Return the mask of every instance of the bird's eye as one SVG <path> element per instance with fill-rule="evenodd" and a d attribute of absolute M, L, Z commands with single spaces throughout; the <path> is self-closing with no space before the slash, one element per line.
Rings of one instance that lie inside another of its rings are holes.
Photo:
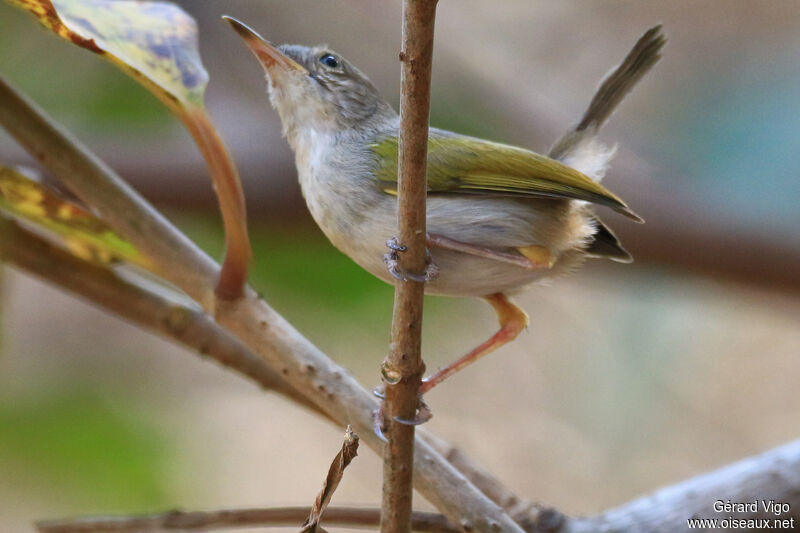
<path fill-rule="evenodd" d="M 319 61 L 323 64 L 330 68 L 336 68 L 339 66 L 339 62 L 335 56 L 331 54 L 327 54 L 320 57 Z"/>

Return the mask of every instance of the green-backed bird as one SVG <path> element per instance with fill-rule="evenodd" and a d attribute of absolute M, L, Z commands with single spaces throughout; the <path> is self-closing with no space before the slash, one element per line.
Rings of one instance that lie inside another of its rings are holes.
<path fill-rule="evenodd" d="M 596 141 L 596 132 L 623 97 L 659 57 L 664 38 L 659 25 L 646 33 L 626 58 L 604 81 L 581 121 L 554 145 L 548 157 L 525 149 L 433 128 L 429 131 L 427 170 L 427 243 L 430 263 L 425 277 L 427 294 L 485 298 L 497 312 L 501 328 L 489 340 L 423 381 L 422 394 L 464 366 L 514 339 L 528 324 L 527 314 L 506 297 L 533 283 L 567 273 L 582 263 L 586 257 L 606 257 L 627 263 L 632 259 L 610 230 L 592 213 L 595 205 L 608 207 L 634 220 L 642 221 L 620 198 L 599 183 L 614 151 Z M 312 217 L 332 243 L 370 273 L 387 282 L 416 277 L 398 270 L 395 259 L 402 246 L 392 240 L 397 231 L 397 179 L 399 116 L 364 73 L 339 54 L 324 46 L 309 47 L 294 45 L 273 46 L 241 22 L 225 17 L 265 68 L 271 104 L 281 117 L 284 135 L 294 152 L 300 185 Z"/>

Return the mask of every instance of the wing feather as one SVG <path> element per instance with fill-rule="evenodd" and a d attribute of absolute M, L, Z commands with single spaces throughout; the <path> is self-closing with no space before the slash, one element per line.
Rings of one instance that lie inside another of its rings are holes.
<path fill-rule="evenodd" d="M 576 170 L 548 157 L 517 147 L 454 134 L 431 128 L 428 149 L 428 189 L 430 193 L 455 193 L 494 196 L 564 198 L 581 200 L 609 207 L 637 221 L 642 221 L 621 199 L 603 186 Z M 371 145 L 377 164 L 376 175 L 384 191 L 391 194 L 397 194 L 397 173 L 398 141 L 396 137 L 384 137 Z"/>

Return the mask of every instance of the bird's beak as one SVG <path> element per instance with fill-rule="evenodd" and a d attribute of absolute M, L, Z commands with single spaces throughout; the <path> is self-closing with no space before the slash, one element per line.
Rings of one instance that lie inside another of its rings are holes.
<path fill-rule="evenodd" d="M 268 73 L 276 67 L 287 70 L 293 70 L 308 74 L 307 69 L 283 53 L 264 39 L 256 32 L 240 21 L 227 15 L 222 17 L 225 21 L 229 23 L 236 32 L 244 39 L 245 43 L 253 53 Z"/>

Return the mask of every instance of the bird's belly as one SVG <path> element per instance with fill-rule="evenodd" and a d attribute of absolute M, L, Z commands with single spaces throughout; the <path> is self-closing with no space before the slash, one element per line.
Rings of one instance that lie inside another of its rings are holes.
<path fill-rule="evenodd" d="M 459 296 L 481 296 L 499 292 L 509 292 L 536 281 L 562 273 L 579 263 L 583 256 L 579 248 L 585 235 L 563 235 L 564 220 L 523 203 L 510 205 L 505 200 L 450 199 L 431 197 L 428 203 L 428 233 L 436 233 L 465 243 L 505 250 L 515 247 L 538 244 L 546 246 L 560 257 L 552 269 L 529 270 L 519 266 L 490 259 L 439 248 L 431 249 L 432 260 L 439 270 L 439 277 L 426 284 L 426 293 Z M 388 251 L 385 241 L 397 235 L 396 214 L 396 198 L 377 191 L 375 195 L 366 195 L 361 191 L 358 205 L 348 205 L 347 198 L 340 197 L 336 202 L 326 202 L 313 198 L 307 198 L 312 215 L 331 242 L 363 268 L 380 279 L 392 284 L 397 282 L 388 271 L 383 258 Z"/>

